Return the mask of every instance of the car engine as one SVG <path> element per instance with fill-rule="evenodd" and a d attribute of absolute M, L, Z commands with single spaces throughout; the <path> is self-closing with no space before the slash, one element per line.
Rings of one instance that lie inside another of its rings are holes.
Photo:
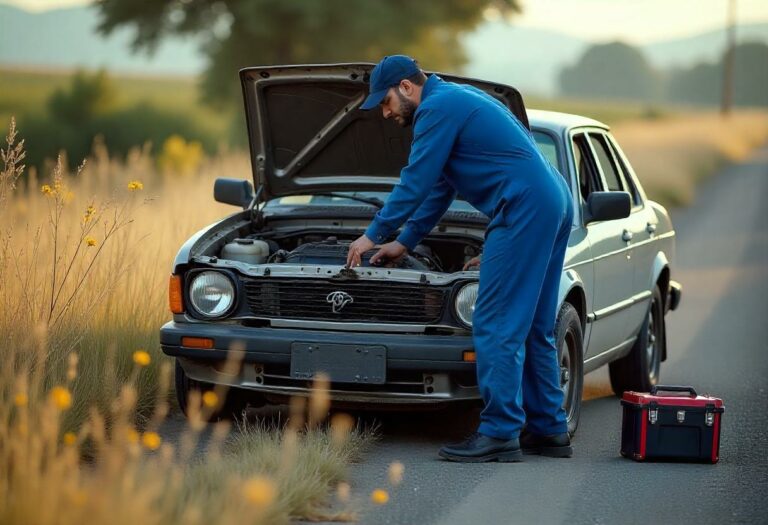
<path fill-rule="evenodd" d="M 291 251 L 280 249 L 270 256 L 267 262 L 272 263 L 304 264 L 315 265 L 342 265 L 346 263 L 348 251 L 351 241 L 340 241 L 335 237 L 329 237 L 322 241 L 301 244 Z M 440 264 L 434 257 L 428 247 L 423 246 L 412 254 L 408 254 L 396 261 L 384 261 L 376 265 L 371 265 L 369 260 L 377 252 L 377 248 L 364 253 L 361 259 L 361 265 L 365 267 L 372 266 L 418 270 L 424 271 L 435 270 L 440 271 Z"/>

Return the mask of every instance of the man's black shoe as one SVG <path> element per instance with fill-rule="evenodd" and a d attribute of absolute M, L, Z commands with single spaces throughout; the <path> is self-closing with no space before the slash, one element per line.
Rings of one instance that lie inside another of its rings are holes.
<path fill-rule="evenodd" d="M 552 435 L 545 436 L 534 434 L 524 430 L 519 439 L 522 450 L 524 454 L 536 454 L 551 457 L 563 458 L 572 456 L 573 450 L 570 444 L 570 437 L 568 432 Z"/>
<path fill-rule="evenodd" d="M 440 457 L 451 461 L 476 463 L 493 461 L 506 462 L 517 462 L 522 460 L 522 453 L 518 439 L 505 440 L 486 436 L 477 432 L 461 443 L 447 445 L 441 448 L 439 452 Z"/>

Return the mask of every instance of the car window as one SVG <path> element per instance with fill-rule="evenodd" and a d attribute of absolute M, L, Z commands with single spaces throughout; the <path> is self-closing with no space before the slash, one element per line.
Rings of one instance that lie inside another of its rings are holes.
<path fill-rule="evenodd" d="M 624 191 L 620 177 L 613 159 L 613 156 L 605 140 L 605 137 L 601 134 L 590 133 L 589 137 L 606 183 L 608 191 Z"/>
<path fill-rule="evenodd" d="M 609 135 L 606 138 L 608 139 L 608 143 L 611 148 L 613 155 L 616 160 L 624 186 L 631 196 L 633 202 L 633 206 L 640 206 L 642 203 L 642 199 L 629 170 L 618 150 L 615 140 L 616 139 Z"/>
<path fill-rule="evenodd" d="M 602 183 L 597 175 L 591 150 L 587 141 L 585 134 L 579 134 L 573 136 L 572 143 L 573 153 L 577 176 L 578 177 L 580 193 L 584 202 L 588 200 L 589 194 L 595 191 L 602 191 Z"/>
<path fill-rule="evenodd" d="M 539 131 L 533 131 L 532 135 L 539 150 L 552 166 L 557 168 L 560 173 L 563 174 L 563 170 L 561 169 L 556 141 L 549 134 Z"/>

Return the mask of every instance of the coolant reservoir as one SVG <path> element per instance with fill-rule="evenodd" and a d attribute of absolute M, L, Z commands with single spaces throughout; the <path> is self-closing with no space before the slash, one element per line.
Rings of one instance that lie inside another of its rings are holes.
<path fill-rule="evenodd" d="M 253 239 L 235 239 L 234 241 L 225 245 L 222 250 L 221 257 L 223 259 L 238 261 L 250 264 L 261 264 L 266 261 L 269 255 L 269 244 L 263 240 Z"/>

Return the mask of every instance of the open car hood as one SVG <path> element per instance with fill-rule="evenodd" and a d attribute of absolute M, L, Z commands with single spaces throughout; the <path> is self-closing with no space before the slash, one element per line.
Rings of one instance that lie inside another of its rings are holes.
<path fill-rule="evenodd" d="M 393 121 L 384 119 L 380 110 L 363 111 L 359 109 L 369 90 L 369 74 L 375 64 L 349 64 L 272 66 L 241 69 L 240 76 L 244 98 L 254 182 L 256 186 L 263 185 L 263 198 L 328 191 L 389 191 L 399 180 L 400 171 L 407 163 L 412 135 L 412 128 L 402 128 Z M 528 121 L 521 94 L 511 86 L 450 75 L 439 74 L 445 80 L 474 85 L 501 100 L 528 127 Z"/>

